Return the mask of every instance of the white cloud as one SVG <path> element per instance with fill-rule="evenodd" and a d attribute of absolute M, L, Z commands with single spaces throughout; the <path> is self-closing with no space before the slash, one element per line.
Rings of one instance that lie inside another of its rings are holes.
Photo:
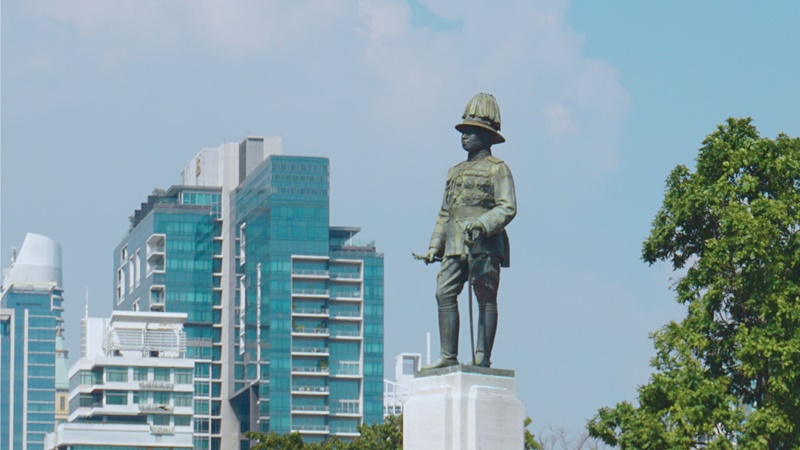
<path fill-rule="evenodd" d="M 229 1 L 221 0 L 120 0 L 111 2 L 102 0 L 78 0 L 67 2 L 56 0 L 33 0 L 30 7 L 37 13 L 73 26 L 83 35 L 93 39 L 99 37 L 124 40 L 133 39 L 138 45 L 161 46 L 178 43 L 200 44 L 228 55 L 247 56 L 263 51 L 281 51 L 307 42 L 306 38 L 320 35 L 330 31 L 330 26 L 339 23 L 343 12 L 350 9 L 346 3 L 321 0 L 302 0 L 290 2 L 250 0 Z"/>
<path fill-rule="evenodd" d="M 368 51 L 386 43 L 394 39 L 401 38 L 408 33 L 410 25 L 410 10 L 407 4 L 401 0 L 388 1 L 374 0 L 360 0 L 358 3 L 358 13 L 363 24 L 367 40 L 367 47 Z"/>
<path fill-rule="evenodd" d="M 567 1 L 519 0 L 490 5 L 482 1 L 420 0 L 434 17 L 460 24 L 440 31 L 413 25 L 412 9 L 404 0 L 360 0 L 354 3 L 311 0 L 289 2 L 254 0 L 227 1 L 223 0 L 120 0 L 113 2 L 102 0 L 33 0 L 37 12 L 72 26 L 95 45 L 105 45 L 105 59 L 117 65 L 128 48 L 153 54 L 166 53 L 177 56 L 186 49 L 213 54 L 224 63 L 263 58 L 275 67 L 290 71 L 313 67 L 294 79 L 299 84 L 318 84 L 321 79 L 340 90 L 351 90 L 350 100 L 362 110 L 371 111 L 376 128 L 406 124 L 426 133 L 456 120 L 468 98 L 479 91 L 494 92 L 501 104 L 509 146 L 546 149 L 550 154 L 536 156 L 555 169 L 568 167 L 574 176 L 590 184 L 618 166 L 617 141 L 630 100 L 614 68 L 603 61 L 582 56 L 583 38 L 566 23 Z M 356 85 L 351 74 L 358 74 Z"/>
<path fill-rule="evenodd" d="M 556 140 L 575 130 L 575 125 L 572 120 L 570 110 L 563 104 L 558 103 L 545 108 L 545 115 L 547 119 L 546 129 L 549 135 L 552 139 Z"/>

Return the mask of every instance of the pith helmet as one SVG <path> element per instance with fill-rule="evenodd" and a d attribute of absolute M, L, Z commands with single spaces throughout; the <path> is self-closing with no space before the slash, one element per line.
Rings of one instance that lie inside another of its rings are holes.
<path fill-rule="evenodd" d="M 462 116 L 463 121 L 455 126 L 456 130 L 463 133 L 468 127 L 476 127 L 485 129 L 491 131 L 495 137 L 495 143 L 502 143 L 506 141 L 500 133 L 501 122 L 499 107 L 494 96 L 486 93 L 479 93 L 472 98 L 467 105 Z"/>

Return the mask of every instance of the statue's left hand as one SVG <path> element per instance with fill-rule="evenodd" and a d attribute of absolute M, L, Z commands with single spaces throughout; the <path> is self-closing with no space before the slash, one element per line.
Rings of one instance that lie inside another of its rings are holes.
<path fill-rule="evenodd" d="M 465 226 L 465 231 L 470 232 L 477 232 L 481 234 L 485 234 L 485 230 L 483 224 L 477 219 L 468 219 L 465 223 L 464 228 Z"/>

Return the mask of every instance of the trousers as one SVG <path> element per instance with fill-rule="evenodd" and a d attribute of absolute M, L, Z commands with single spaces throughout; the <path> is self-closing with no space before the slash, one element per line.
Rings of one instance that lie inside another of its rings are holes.
<path fill-rule="evenodd" d="M 468 276 L 468 261 L 459 257 L 444 257 L 442 263 L 441 268 L 437 277 L 436 298 L 440 312 L 458 312 L 457 297 L 462 291 Z M 473 257 L 473 287 L 480 308 L 489 308 L 497 312 L 497 293 L 499 285 L 501 257 L 496 255 L 480 254 Z"/>
<path fill-rule="evenodd" d="M 475 364 L 488 368 L 497 326 L 497 293 L 499 285 L 501 257 L 496 255 L 481 254 L 474 257 L 472 263 L 472 284 L 477 299 L 479 312 L 478 331 L 475 355 Z M 469 261 L 458 257 L 444 257 L 437 279 L 436 299 L 438 304 L 439 326 L 441 349 L 441 360 L 453 364 L 457 361 L 459 326 L 460 321 L 457 300 L 469 275 Z"/>

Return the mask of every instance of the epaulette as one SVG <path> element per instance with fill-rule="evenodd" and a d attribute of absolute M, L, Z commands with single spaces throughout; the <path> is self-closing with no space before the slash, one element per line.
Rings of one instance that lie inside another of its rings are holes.
<path fill-rule="evenodd" d="M 459 169 L 462 166 L 466 165 L 469 161 L 463 161 L 458 164 L 454 166 L 449 169 L 449 172 L 452 171 Z"/>
<path fill-rule="evenodd" d="M 504 162 L 503 160 L 492 155 L 489 156 L 485 159 L 495 164 L 500 164 Z"/>

